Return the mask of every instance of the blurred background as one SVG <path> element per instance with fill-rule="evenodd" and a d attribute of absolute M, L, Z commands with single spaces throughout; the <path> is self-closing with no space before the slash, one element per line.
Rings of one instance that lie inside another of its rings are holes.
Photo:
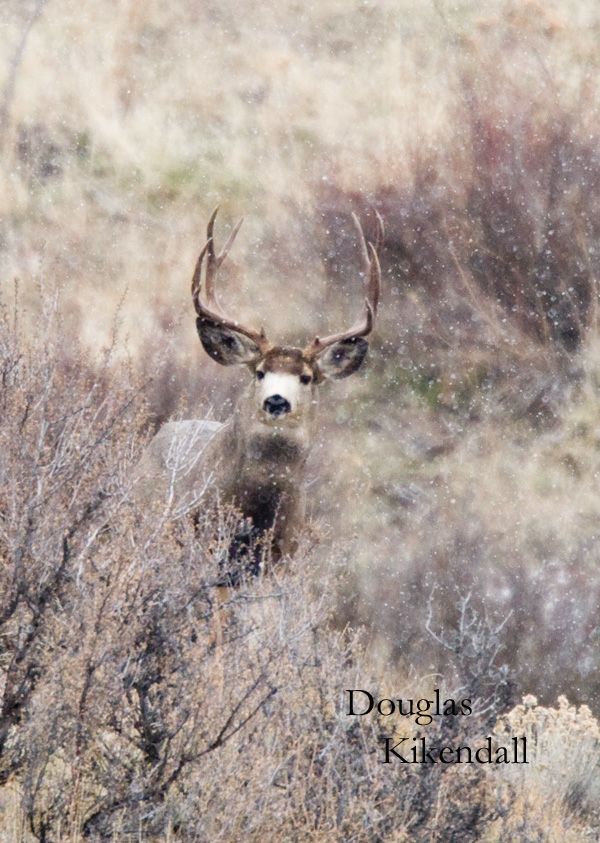
<path fill-rule="evenodd" d="M 356 317 L 361 303 L 358 255 L 350 213 L 357 212 L 369 233 L 375 208 L 386 219 L 382 305 L 367 368 L 346 383 L 324 387 L 310 494 L 313 525 L 323 545 L 337 545 L 347 562 L 336 580 L 339 624 L 367 624 L 374 656 L 428 671 L 441 665 L 425 626 L 454 624 L 464 595 L 495 623 L 503 622 L 503 654 L 516 690 L 600 705 L 600 608 L 598 271 L 600 266 L 599 6 L 590 0 L 432 2 L 333 0 L 294 2 L 111 0 L 2 0 L 0 51 L 0 265 L 4 306 L 19 298 L 25 334 L 39 334 L 47 297 L 58 296 L 64 355 L 72 365 L 99 370 L 109 382 L 126 365 L 145 378 L 152 426 L 175 414 L 226 418 L 245 377 L 220 368 L 203 353 L 196 335 L 188 286 L 210 211 L 221 204 L 217 233 L 222 242 L 239 216 L 246 219 L 221 278 L 226 306 L 281 340 L 298 341 L 343 327 Z"/>

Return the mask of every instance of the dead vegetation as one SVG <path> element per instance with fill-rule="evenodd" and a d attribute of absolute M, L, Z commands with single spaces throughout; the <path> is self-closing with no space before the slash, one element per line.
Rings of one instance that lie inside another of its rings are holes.
<path fill-rule="evenodd" d="M 0 762 L 4 839 L 72 840 L 237 839 L 324 839 L 328 834 L 371 841 L 403 826 L 407 832 L 441 822 L 422 797 L 425 789 L 444 786 L 437 770 L 408 776 L 402 790 L 375 758 L 381 723 L 347 724 L 339 700 L 350 675 L 375 683 L 362 659 L 364 647 L 356 633 L 335 631 L 328 623 L 336 562 L 332 556 L 328 573 L 303 549 L 286 573 L 240 586 L 224 619 L 223 643 L 216 648 L 212 631 L 219 560 L 236 524 L 205 504 L 195 522 L 168 512 L 148 519 L 131 504 L 131 477 L 143 443 L 146 415 L 141 388 L 115 368 L 109 384 L 100 382 L 74 346 L 77 368 L 65 360 L 54 321 L 57 309 L 46 310 L 47 331 L 33 344 L 25 344 L 6 313 L 2 321 L 2 565 L 0 617 L 2 636 L 2 688 Z M 469 833 L 480 807 L 454 807 L 452 821 Z M 495 700 L 474 718 L 472 735 L 489 726 L 499 706 Z M 487 680 L 502 684 L 492 672 Z"/>
<path fill-rule="evenodd" d="M 222 642 L 216 646 L 214 631 L 219 564 L 237 521 L 211 505 L 208 493 L 196 520 L 170 512 L 139 512 L 132 501 L 131 477 L 150 427 L 144 386 L 122 366 L 111 362 L 100 379 L 75 343 L 65 350 L 56 320 L 61 308 L 54 300 L 44 309 L 46 330 L 35 341 L 20 337 L 17 318 L 5 312 L 1 325 L 2 447 L 0 452 L 2 572 L 0 609 L 2 686 L 0 758 L 2 833 L 7 841 L 265 839 L 446 839 L 449 828 L 457 840 L 501 839 L 506 828 L 545 832 L 546 816 L 538 806 L 549 780 L 539 769 L 523 773 L 526 788 L 517 802 L 510 799 L 515 777 L 462 765 L 413 765 L 399 770 L 380 763 L 384 737 L 417 735 L 414 725 L 379 717 L 347 718 L 343 695 L 346 687 L 366 687 L 384 695 L 418 698 L 441 686 L 446 696 L 469 695 L 475 701 L 472 718 L 438 718 L 423 731 L 429 741 L 472 745 L 497 728 L 498 735 L 525 731 L 542 764 L 560 764 L 560 748 L 581 743 L 553 823 L 592 834 L 597 821 L 592 791 L 597 759 L 597 723 L 586 709 L 584 722 L 562 703 L 556 725 L 521 726 L 520 709 L 499 720 L 514 698 L 519 659 L 505 647 L 511 616 L 493 622 L 468 594 L 432 593 L 423 627 L 429 660 L 443 652 L 441 672 L 432 679 L 407 668 L 403 641 L 398 637 L 396 658 L 376 661 L 363 632 L 340 629 L 335 600 L 348 562 L 341 546 L 307 545 L 268 578 L 241 583 L 223 617 Z M 422 622 L 416 605 L 404 616 L 404 628 L 418 635 Z M 523 643 L 537 641 L 533 629 Z M 431 667 L 421 656 L 420 671 Z"/>
<path fill-rule="evenodd" d="M 409 2 L 293 4 L 116 2 L 32 2 L 7 4 L 1 86 L 0 250 L 3 314 L 0 330 L 0 626 L 0 840 L 112 840 L 583 840 L 598 836 L 598 564 L 600 358 L 598 341 L 599 203 L 597 8 L 592 2 L 436 4 L 418 10 Z M 376 209 L 386 218 L 382 315 L 365 374 L 323 396 L 322 423 L 310 471 L 312 520 L 303 549 L 270 579 L 242 584 L 227 615 L 221 652 L 214 647 L 214 579 L 236 519 L 207 505 L 195 526 L 165 510 L 150 521 L 131 502 L 132 471 L 149 436 L 167 417 L 228 417 L 239 385 L 202 358 L 190 310 L 189 285 L 206 215 L 221 200 L 223 223 L 247 215 L 223 283 L 225 302 L 240 319 L 268 323 L 277 339 L 302 340 L 351 320 L 356 297 L 353 209 L 369 227 Z M 340 693 L 358 684 L 394 696 L 417 697 L 439 684 L 451 692 L 465 686 L 479 701 L 478 714 L 450 739 L 475 741 L 488 732 L 530 735 L 536 764 L 502 773 L 451 767 L 387 773 L 375 750 L 391 725 L 383 718 L 346 719 Z"/>
<path fill-rule="evenodd" d="M 251 840 L 400 839 L 429 840 L 451 832 L 464 840 L 503 839 L 495 830 L 500 819 L 519 825 L 527 800 L 540 798 L 538 769 L 523 774 L 527 788 L 514 809 L 507 795 L 514 783 L 503 775 L 437 764 L 389 770 L 380 760 L 382 738 L 416 728 L 379 717 L 347 718 L 343 689 L 358 686 L 409 698 L 426 694 L 432 681 L 405 673 L 390 663 L 376 671 L 363 633 L 339 630 L 333 622 L 335 585 L 346 561 L 333 550 L 301 548 L 294 560 L 268 578 L 241 584 L 222 619 L 222 642 L 216 646 L 213 630 L 219 561 L 235 529 L 235 520 L 205 504 L 195 522 L 167 511 L 148 519 L 131 502 L 131 478 L 148 428 L 143 386 L 115 372 L 103 382 L 85 365 L 83 352 L 72 346 L 77 368 L 64 358 L 56 323 L 57 306 L 49 303 L 44 336 L 26 343 L 6 312 L 1 324 L 3 425 L 0 467 L 2 574 L 0 603 L 2 688 L 0 760 L 2 840 Z M 452 695 L 469 692 L 475 707 L 471 718 L 439 718 L 423 731 L 431 741 L 472 743 L 491 732 L 513 692 L 503 641 L 505 623 L 494 624 L 479 614 L 465 595 L 454 626 L 439 623 L 432 608 L 427 624 L 430 641 L 446 652 L 445 674 L 434 681 Z M 568 817 L 582 829 L 594 827 L 594 801 L 587 796 L 597 764 L 597 724 L 588 713 L 589 728 L 561 704 L 563 739 L 586 743 L 565 787 L 561 823 Z M 560 749 L 548 731 L 526 728 L 545 763 L 559 763 Z M 545 817 L 527 815 L 527 829 L 543 829 Z M 520 731 L 517 709 L 501 728 Z M 468 798 L 454 798 L 458 779 Z"/>

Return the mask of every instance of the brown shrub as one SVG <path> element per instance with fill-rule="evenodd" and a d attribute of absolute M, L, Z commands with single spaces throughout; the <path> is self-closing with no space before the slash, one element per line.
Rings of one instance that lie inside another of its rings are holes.
<path fill-rule="evenodd" d="M 16 793 L 17 813 L 37 840 L 86 839 L 200 839 L 324 839 L 331 835 L 371 841 L 414 832 L 417 839 L 436 822 L 430 792 L 446 788 L 444 773 L 436 767 L 401 776 L 401 787 L 376 758 L 384 723 L 369 718 L 347 725 L 339 699 L 349 680 L 378 686 L 363 660 L 364 647 L 356 634 L 335 632 L 328 624 L 337 563 L 332 555 L 328 575 L 306 548 L 273 578 L 245 583 L 231 598 L 231 611 L 221 615 L 222 643 L 215 638 L 215 590 L 220 556 L 236 521 L 206 504 L 193 523 L 162 513 L 140 513 L 131 502 L 132 469 L 139 457 L 148 421 L 140 386 L 117 367 L 98 380 L 81 355 L 69 358 L 62 342 L 55 303 L 45 309 L 45 332 L 26 347 L 6 312 L 1 323 L 2 428 L 0 474 L 2 508 L 0 773 L 3 793 Z M 477 804 L 448 807 L 453 823 L 471 840 L 475 820 L 488 810 Z M 472 738 L 488 727 L 498 704 L 486 704 L 462 734 Z"/>
<path fill-rule="evenodd" d="M 401 673 L 389 663 L 376 672 L 361 634 L 332 627 L 336 587 L 346 566 L 344 551 L 304 548 L 270 577 L 241 584 L 221 617 L 222 641 L 215 639 L 215 588 L 222 551 L 235 527 L 235 519 L 205 503 L 194 524 L 165 512 L 141 513 L 131 503 L 131 480 L 149 421 L 142 390 L 124 369 L 114 366 L 98 379 L 76 347 L 65 350 L 56 321 L 56 307 L 48 308 L 44 333 L 26 346 L 5 312 L 0 334 L 3 417 L 0 469 L 2 503 L 0 776 L 0 809 L 3 828 L 20 829 L 11 839 L 48 841 L 77 840 L 333 839 L 382 840 L 478 839 L 505 807 L 485 772 L 460 765 L 408 765 L 393 769 L 381 763 L 383 737 L 417 735 L 413 721 L 391 723 L 385 716 L 347 718 L 343 689 L 360 686 L 382 696 L 414 698 L 431 694 L 431 680 Z M 472 744 L 490 732 L 511 691 L 508 671 L 501 666 L 502 628 L 488 622 L 464 599 L 455 629 L 431 615 L 428 630 L 448 656 L 446 675 L 435 680 L 446 696 L 472 696 L 475 705 L 472 718 L 436 718 L 423 732 L 431 743 Z"/>

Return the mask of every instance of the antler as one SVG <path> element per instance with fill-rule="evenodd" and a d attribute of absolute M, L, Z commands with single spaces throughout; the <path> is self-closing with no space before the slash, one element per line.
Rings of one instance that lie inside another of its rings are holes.
<path fill-rule="evenodd" d="M 364 267 L 363 271 L 365 299 L 365 312 L 362 318 L 348 330 L 322 338 L 316 337 L 304 350 L 304 354 L 308 357 L 315 357 L 319 355 L 328 347 L 343 340 L 368 335 L 372 330 L 380 298 L 381 271 L 379 261 L 379 257 L 384 237 L 384 224 L 381 215 L 375 210 L 376 224 L 376 231 L 374 243 L 366 239 L 364 232 L 357 216 L 353 212 L 352 217 L 358 232 Z"/>
<path fill-rule="evenodd" d="M 217 255 L 215 251 L 213 232 L 215 220 L 219 209 L 218 205 L 212 213 L 207 226 L 207 240 L 197 260 L 192 282 L 192 296 L 195 309 L 199 318 L 206 320 L 244 335 L 252 340 L 263 354 L 271 347 L 262 327 L 260 332 L 244 326 L 240 323 L 225 316 L 222 312 L 217 300 L 215 292 L 215 282 L 217 271 L 227 256 L 243 221 L 242 217 L 231 232 L 221 252 Z M 207 262 L 205 276 L 205 290 L 207 305 L 203 304 L 201 300 L 201 279 L 203 260 L 207 255 Z"/>

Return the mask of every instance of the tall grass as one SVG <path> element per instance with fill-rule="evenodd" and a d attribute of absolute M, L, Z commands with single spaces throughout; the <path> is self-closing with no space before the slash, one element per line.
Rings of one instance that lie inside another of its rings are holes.
<path fill-rule="evenodd" d="M 547 831 L 543 815 L 548 783 L 561 767 L 557 743 L 582 739 L 567 703 L 546 715 L 558 692 L 600 711 L 598 671 L 598 274 L 600 139 L 597 128 L 599 15 L 595 3 L 504 2 L 415 5 L 407 2 L 278 4 L 91 2 L 7 3 L 0 66 L 2 154 L 0 174 L 1 370 L 2 711 L 0 715 L 3 833 L 7 839 L 120 839 L 448 839 L 503 839 L 502 834 L 595 835 L 597 823 L 586 782 L 570 766 Z M 267 322 L 275 338 L 297 341 L 350 324 L 360 305 L 360 265 L 350 213 L 357 210 L 368 230 L 374 208 L 386 218 L 383 300 L 367 368 L 356 378 L 324 390 L 308 487 L 316 549 L 307 545 L 275 580 L 245 583 L 233 601 L 220 654 L 213 645 L 213 576 L 229 521 L 208 504 L 196 528 L 164 512 L 145 520 L 131 501 L 132 471 L 150 434 L 171 415 L 227 417 L 244 379 L 203 358 L 190 313 L 189 286 L 207 215 L 219 201 L 223 230 L 243 213 L 247 219 L 222 276 L 223 300 L 241 317 Z M 369 752 L 385 724 L 364 720 L 349 730 L 334 699 L 349 677 L 407 695 L 426 692 L 429 680 L 414 678 L 438 672 L 449 689 L 465 683 L 490 704 L 469 737 L 483 733 L 525 693 L 535 693 L 545 705 L 512 711 L 519 728 L 539 723 L 545 768 L 528 778 L 517 801 L 513 779 L 472 779 L 463 805 L 460 772 L 386 777 Z M 593 771 L 597 742 L 583 741 Z M 22 307 L 13 312 L 15 278 Z"/>

